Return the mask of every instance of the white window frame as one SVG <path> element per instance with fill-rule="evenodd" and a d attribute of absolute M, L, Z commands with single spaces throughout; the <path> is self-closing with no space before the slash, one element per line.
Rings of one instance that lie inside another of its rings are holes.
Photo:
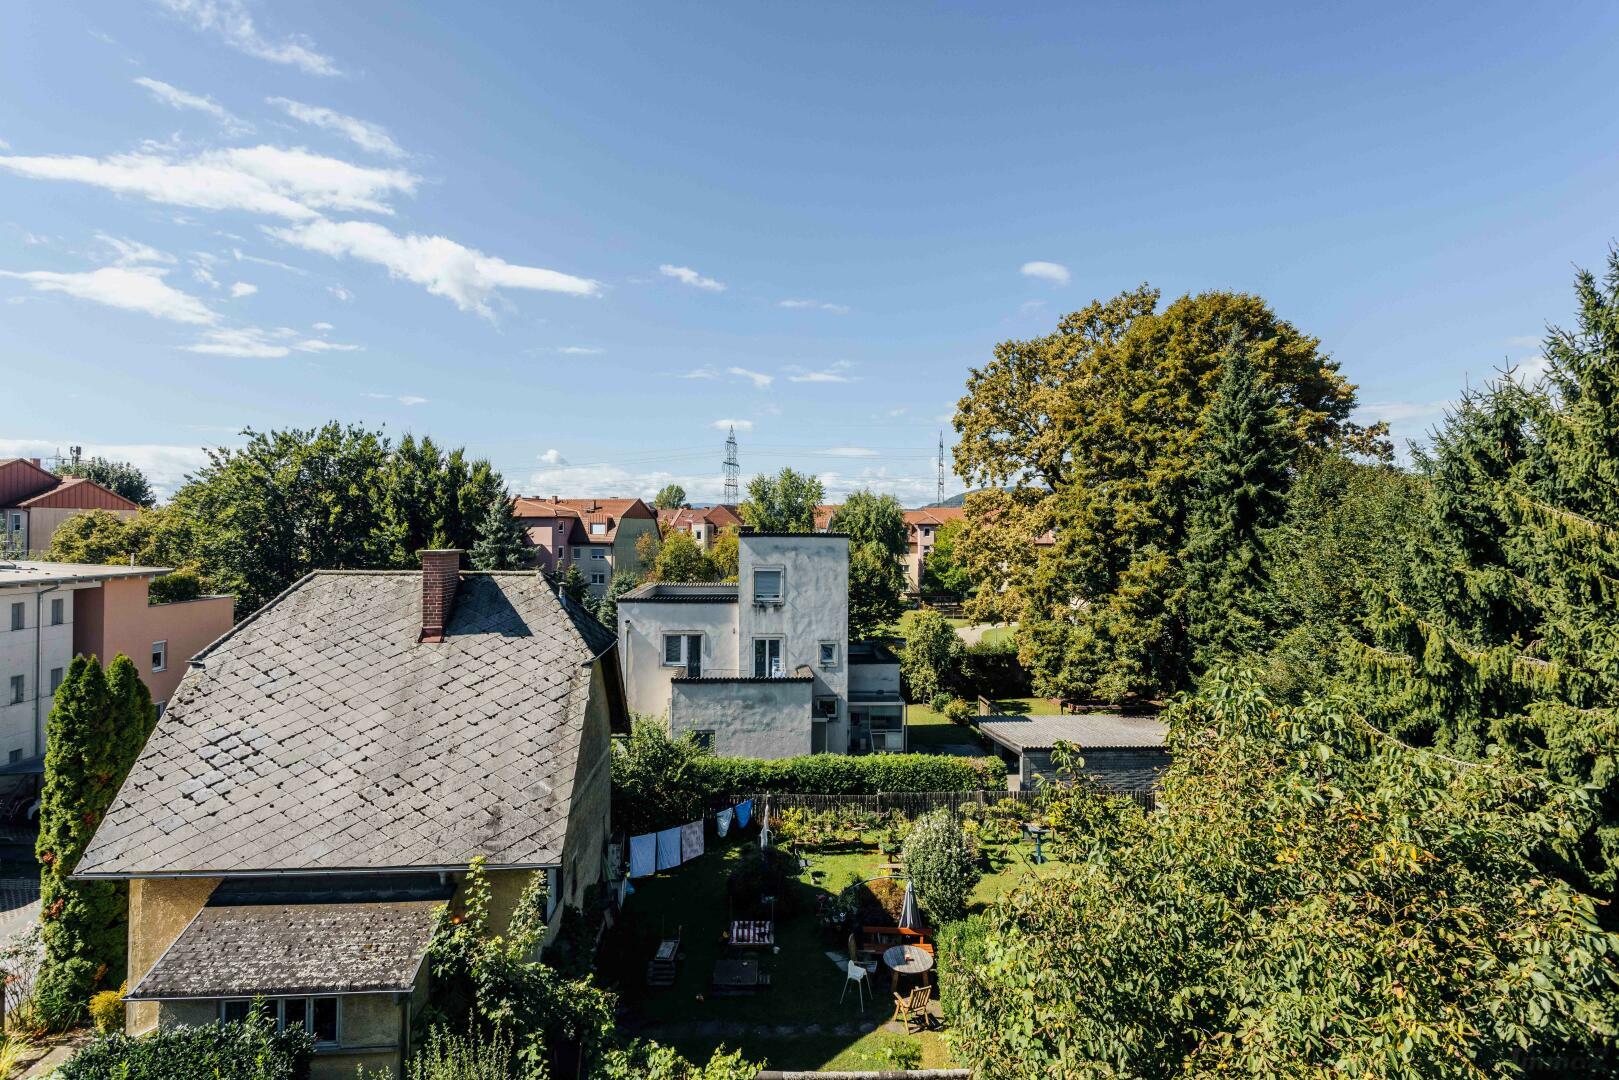
<path fill-rule="evenodd" d="M 605 536 L 607 532 L 607 523 L 597 522 L 590 523 L 589 532 L 591 536 Z"/>
<path fill-rule="evenodd" d="M 592 548 L 592 558 L 595 560 L 605 560 L 607 557 L 607 547 L 604 545 L 594 545 Z"/>
<path fill-rule="evenodd" d="M 818 643 L 818 656 L 819 666 L 824 670 L 834 670 L 838 668 L 840 663 L 840 642 L 833 640 L 823 640 Z M 827 653 L 829 647 L 831 651 L 831 656 L 828 660 Z"/>
<path fill-rule="evenodd" d="M 317 1048 L 336 1048 L 343 1045 L 343 1027 L 344 1019 L 343 996 L 331 994 L 314 994 L 309 996 L 261 998 L 270 1011 L 278 1032 L 283 1032 L 292 1024 L 301 1024 L 312 1034 L 312 1002 L 317 999 L 331 999 L 336 1003 L 337 1019 L 335 1039 L 314 1042 Z M 216 1019 L 221 1024 L 229 1022 L 226 1013 L 227 1007 L 234 1005 L 246 1006 L 245 1015 L 251 1015 L 251 1007 L 254 999 L 234 997 L 219 1000 L 216 1009 Z M 302 1008 L 302 1016 L 288 1019 L 289 1006 Z"/>
<path fill-rule="evenodd" d="M 55 626 L 64 624 L 65 618 L 65 599 L 58 597 L 51 600 L 50 613 L 50 624 Z"/>
<path fill-rule="evenodd" d="M 593 570 L 590 574 L 589 584 L 594 585 L 606 585 L 608 581 L 607 574 L 603 571 L 597 571 Z"/>
<path fill-rule="evenodd" d="M 26 603 L 21 601 L 11 603 L 9 622 L 9 628 L 14 631 L 26 629 Z"/>
<path fill-rule="evenodd" d="M 49 674 L 50 689 L 52 696 L 60 686 L 65 676 L 64 668 L 60 667 L 51 668 Z"/>
<path fill-rule="evenodd" d="M 814 712 L 815 718 L 829 722 L 838 720 L 842 714 L 838 698 L 833 695 L 817 695 L 814 700 Z M 829 702 L 832 706 L 832 712 L 823 711 L 822 706 Z"/>
<path fill-rule="evenodd" d="M 151 650 L 152 654 L 152 662 L 151 671 L 155 673 L 167 670 L 168 648 L 167 639 L 152 642 Z"/>
<path fill-rule="evenodd" d="M 750 665 L 754 678 L 773 678 L 785 676 L 786 671 L 786 658 L 785 639 L 779 635 L 760 635 L 752 637 L 751 660 Z M 758 670 L 758 646 L 760 642 L 773 642 L 778 645 L 776 661 L 779 666 L 775 672 L 771 671 L 769 649 L 767 645 L 765 660 L 766 671 L 761 675 Z"/>
<path fill-rule="evenodd" d="M 7 704 L 14 705 L 23 703 L 26 699 L 26 675 L 18 674 L 10 677 L 8 688 L 8 696 Z"/>
<path fill-rule="evenodd" d="M 578 561 L 580 558 L 580 546 L 576 545 L 571 545 L 571 553 L 570 557 L 572 561 Z"/>
<path fill-rule="evenodd" d="M 785 567 L 779 566 L 762 566 L 753 568 L 751 586 L 754 605 L 765 605 L 778 606 L 784 604 L 785 596 Z M 773 573 L 777 575 L 778 585 L 778 591 L 774 598 L 760 598 L 759 589 L 759 577 L 761 573 Z"/>
<path fill-rule="evenodd" d="M 702 632 L 694 630 L 669 630 L 663 632 L 663 645 L 660 657 L 660 666 L 686 668 L 690 659 L 688 646 L 690 637 L 704 638 Z M 670 639 L 676 639 L 680 642 L 679 657 L 677 661 L 669 661 L 667 645 Z M 703 642 L 699 641 L 699 659 L 701 653 Z"/>

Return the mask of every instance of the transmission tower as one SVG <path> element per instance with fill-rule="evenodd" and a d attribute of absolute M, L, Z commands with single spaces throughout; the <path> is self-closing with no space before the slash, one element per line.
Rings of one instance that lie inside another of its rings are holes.
<path fill-rule="evenodd" d="M 739 476 L 738 447 L 733 424 L 725 444 L 725 455 L 723 463 L 724 479 L 724 487 L 723 504 L 734 505 L 738 502 L 738 482 Z"/>
<path fill-rule="evenodd" d="M 941 505 L 944 501 L 945 477 L 944 442 L 941 428 L 939 434 L 938 445 L 936 505 Z"/>

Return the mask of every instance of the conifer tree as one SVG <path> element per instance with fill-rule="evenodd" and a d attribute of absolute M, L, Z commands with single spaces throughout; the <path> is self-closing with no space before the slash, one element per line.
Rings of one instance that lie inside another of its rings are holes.
<path fill-rule="evenodd" d="M 489 502 L 485 513 L 478 526 L 477 539 L 469 554 L 471 566 L 477 570 L 507 570 L 520 568 L 525 561 L 524 536 L 521 525 L 513 514 L 511 502 L 502 494 Z"/>
<path fill-rule="evenodd" d="M 46 952 L 34 993 L 43 1021 L 62 1028 L 82 1020 L 91 993 L 123 981 L 126 958 L 127 886 L 116 881 L 73 882 L 69 878 L 156 722 L 156 710 L 132 660 L 120 653 L 104 672 L 95 657 L 77 656 L 57 692 L 47 724 L 47 748 L 36 853 L 41 865 L 41 934 Z"/>
<path fill-rule="evenodd" d="M 1553 329 L 1546 340 L 1547 377 L 1536 386 L 1505 378 L 1468 398 L 1448 419 L 1423 467 L 1431 483 L 1425 522 L 1413 560 L 1423 569 L 1409 589 L 1371 595 L 1365 634 L 1353 656 L 1380 692 L 1384 723 L 1408 740 L 1431 742 L 1460 755 L 1481 757 L 1495 748 L 1521 757 L 1564 783 L 1584 787 L 1597 804 L 1598 823 L 1566 849 L 1564 871 L 1575 884 L 1607 900 L 1614 899 L 1619 850 L 1619 512 L 1619 257 L 1614 251 L 1603 280 L 1583 271 L 1577 276 L 1578 326 L 1572 331 Z M 1604 917 L 1618 922 L 1610 902 Z"/>
<path fill-rule="evenodd" d="M 1185 616 L 1195 667 L 1205 668 L 1220 658 L 1241 655 L 1261 647 L 1267 633 L 1265 532 L 1281 521 L 1289 478 L 1290 441 L 1272 395 L 1243 351 L 1235 347 L 1226 361 L 1207 424 L 1207 450 L 1189 512 L 1188 538 L 1183 556 L 1186 575 Z"/>
<path fill-rule="evenodd" d="M 575 603 L 585 606 L 588 594 L 588 584 L 577 564 L 571 564 L 561 577 L 560 588 L 564 595 Z"/>

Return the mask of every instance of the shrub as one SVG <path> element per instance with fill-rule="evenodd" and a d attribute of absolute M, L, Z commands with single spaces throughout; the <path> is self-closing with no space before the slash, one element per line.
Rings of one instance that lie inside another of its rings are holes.
<path fill-rule="evenodd" d="M 931 710 L 944 716 L 950 704 L 954 699 L 951 694 L 945 691 L 940 691 L 932 696 L 929 703 Z"/>
<path fill-rule="evenodd" d="M 901 676 L 910 701 L 931 700 L 934 695 L 953 686 L 959 679 L 964 648 L 960 637 L 946 619 L 936 611 L 925 609 L 917 612 L 906 621 L 903 629 L 904 645 L 901 660 Z"/>
<path fill-rule="evenodd" d="M 513 1067 L 511 1042 L 500 1037 L 475 1038 L 453 1034 L 437 1026 L 430 1028 L 425 1043 L 411 1057 L 404 1074 L 405 1080 L 510 1080 L 515 1076 L 543 1076 L 543 1072 L 516 1073 Z M 392 1080 L 394 1073 L 390 1068 L 380 1068 L 374 1072 L 361 1074 L 360 1080 Z"/>
<path fill-rule="evenodd" d="M 105 990 L 94 994 L 89 1001 L 89 1014 L 96 1031 L 104 1033 L 123 1030 L 125 1011 L 123 997 L 127 986 L 122 986 L 117 990 Z"/>
<path fill-rule="evenodd" d="M 965 694 L 993 699 L 1025 696 L 1030 691 L 1030 681 L 1019 660 L 1015 642 L 1008 637 L 981 641 L 966 648 L 961 661 L 961 689 Z"/>
<path fill-rule="evenodd" d="M 300 1025 L 278 1034 L 267 1018 L 256 1016 L 237 1023 L 162 1028 L 136 1039 L 118 1032 L 97 1034 L 57 1071 L 58 1080 L 172 1080 L 179 1077 L 217 1077 L 221 1080 L 305 1080 L 308 1076 L 313 1043 Z"/>
<path fill-rule="evenodd" d="M 885 1048 L 884 1053 L 888 1063 L 897 1069 L 904 1070 L 919 1069 L 923 1061 L 922 1049 L 919 1043 L 911 1039 L 902 1037 L 891 1040 Z"/>
<path fill-rule="evenodd" d="M 960 698 L 952 698 L 943 711 L 946 718 L 956 725 L 969 725 L 977 714 L 977 708 L 976 704 Z"/>
<path fill-rule="evenodd" d="M 674 1049 L 651 1042 L 636 1040 L 607 1054 L 590 1074 L 602 1080 L 751 1080 L 758 1075 L 761 1064 L 745 1062 L 739 1052 L 727 1053 L 723 1046 L 716 1050 L 705 1065 L 696 1065 L 688 1061 Z"/>
<path fill-rule="evenodd" d="M 904 863 L 918 902 L 936 926 L 965 917 L 971 892 L 979 877 L 978 854 L 959 822 L 947 810 L 935 810 L 919 818 L 903 846 Z"/>
<path fill-rule="evenodd" d="M 205 582 L 195 569 L 187 568 L 179 568 L 153 579 L 150 583 L 148 593 L 150 604 L 162 604 L 194 600 L 203 595 L 205 590 Z"/>
<path fill-rule="evenodd" d="M 991 927 L 985 915 L 974 915 L 947 925 L 940 929 L 936 937 L 937 977 L 941 1012 L 947 1024 L 953 1027 L 960 1021 L 970 985 L 976 989 L 976 981 L 988 962 L 988 946 Z"/>

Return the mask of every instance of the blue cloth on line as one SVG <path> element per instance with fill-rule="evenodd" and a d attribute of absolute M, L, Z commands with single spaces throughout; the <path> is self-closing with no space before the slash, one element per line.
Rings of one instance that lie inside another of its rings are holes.
<path fill-rule="evenodd" d="M 718 836 L 722 838 L 726 837 L 732 822 L 733 812 L 732 808 L 726 808 L 716 814 L 716 824 Z"/>
<path fill-rule="evenodd" d="M 657 871 L 656 844 L 656 834 L 646 834 L 630 838 L 629 878 L 649 876 Z"/>
<path fill-rule="evenodd" d="M 657 867 L 659 871 L 678 867 L 681 863 L 681 828 L 678 826 L 657 832 Z"/>
<path fill-rule="evenodd" d="M 705 840 L 703 820 L 701 818 L 681 827 L 681 861 L 685 862 L 700 856 L 704 853 Z"/>
<path fill-rule="evenodd" d="M 752 807 L 751 800 L 747 800 L 735 806 L 738 826 L 745 829 L 749 823 L 752 811 Z"/>

